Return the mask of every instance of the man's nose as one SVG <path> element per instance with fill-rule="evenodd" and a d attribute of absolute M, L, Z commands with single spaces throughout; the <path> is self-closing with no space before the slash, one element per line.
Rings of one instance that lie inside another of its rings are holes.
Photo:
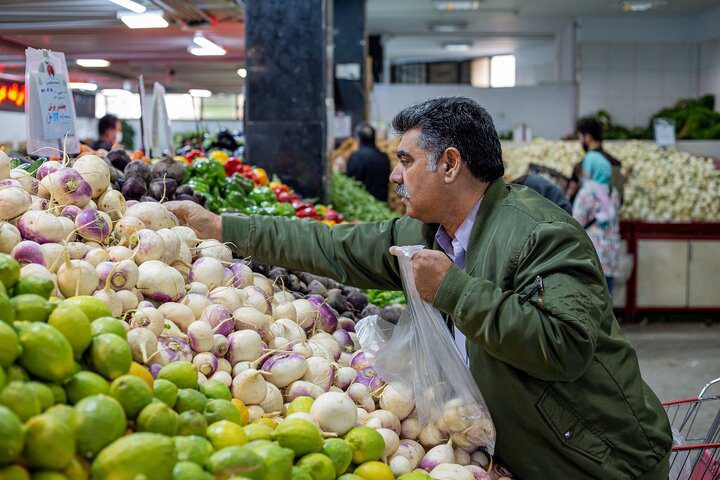
<path fill-rule="evenodd" d="M 391 182 L 398 184 L 402 184 L 403 182 L 403 178 L 401 170 L 402 166 L 398 163 L 395 167 L 391 173 L 389 178 Z"/>

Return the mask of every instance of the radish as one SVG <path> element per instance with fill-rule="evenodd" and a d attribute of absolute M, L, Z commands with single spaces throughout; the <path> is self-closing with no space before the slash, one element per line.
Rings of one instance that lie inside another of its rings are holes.
<path fill-rule="evenodd" d="M 31 195 L 21 188 L 17 187 L 2 187 L 0 190 L 0 220 L 8 220 L 20 216 L 28 210 L 32 201 Z"/>
<path fill-rule="evenodd" d="M 126 209 L 125 199 L 119 191 L 109 188 L 97 199 L 97 205 L 99 210 L 109 215 L 110 218 L 114 221 L 121 219 Z"/>
<path fill-rule="evenodd" d="M 93 248 L 86 253 L 83 259 L 92 265 L 96 267 L 103 262 L 109 261 L 110 259 L 108 252 L 101 248 Z"/>
<path fill-rule="evenodd" d="M 232 366 L 239 362 L 246 361 L 255 361 L 262 355 L 263 343 L 259 334 L 252 330 L 244 330 L 231 333 L 228 337 L 229 345 L 226 357 Z"/>
<path fill-rule="evenodd" d="M 67 260 L 60 265 L 58 270 L 57 277 L 58 288 L 65 298 L 80 295 L 91 295 L 96 289 L 98 285 L 98 274 L 94 267 L 87 262 L 80 260 Z"/>
<path fill-rule="evenodd" d="M 140 264 L 137 287 L 144 296 L 158 302 L 173 302 L 178 300 L 184 296 L 184 282 L 181 274 L 174 269 L 159 261 L 155 260 L 150 260 Z"/>
<path fill-rule="evenodd" d="M 210 294 L 210 299 L 214 302 L 222 305 L 232 312 L 234 312 L 243 306 L 243 302 L 238 294 L 238 290 L 232 287 L 217 287 Z"/>
<path fill-rule="evenodd" d="M 380 409 L 381 410 L 376 410 L 369 413 L 370 420 L 374 419 L 378 419 L 382 425 L 382 428 L 387 428 L 392 430 L 399 435 L 401 431 L 401 427 L 400 422 L 396 415 L 389 411 Z"/>
<path fill-rule="evenodd" d="M 315 327 L 328 333 L 332 333 L 336 330 L 338 321 L 336 312 L 322 300 L 316 297 L 312 296 L 307 299 L 314 307 L 317 311 L 318 315 L 315 323 Z"/>
<path fill-rule="evenodd" d="M 272 356 L 265 360 L 260 370 L 266 372 L 270 373 L 269 377 L 267 381 L 278 387 L 283 388 L 302 378 L 308 367 L 305 358 L 301 355 L 294 353 L 279 353 Z"/>
<path fill-rule="evenodd" d="M 224 357 L 228 350 L 229 346 L 229 342 L 226 336 L 216 333 L 213 337 L 213 344 L 211 352 L 218 357 Z M 227 360 L 221 359 L 228 364 L 228 374 L 231 370 L 231 366 Z"/>
<path fill-rule="evenodd" d="M 393 431 L 385 428 L 381 428 L 376 431 L 380 433 L 384 440 L 385 444 L 385 448 L 382 455 L 384 459 L 388 458 L 396 452 L 399 446 L 400 440 L 399 436 Z"/>
<path fill-rule="evenodd" d="M 110 307 L 112 317 L 120 317 L 123 312 L 123 304 L 121 299 L 117 297 L 116 292 L 109 288 L 105 288 L 96 291 L 92 296 L 104 302 Z"/>
<path fill-rule="evenodd" d="M 68 253 L 71 259 L 83 259 L 88 251 L 89 250 L 88 246 L 84 243 L 80 242 L 67 242 L 66 246 Z"/>
<path fill-rule="evenodd" d="M 464 468 L 473 475 L 475 480 L 492 480 L 491 475 L 487 471 L 480 467 L 475 465 L 467 465 L 462 468 Z"/>
<path fill-rule="evenodd" d="M 190 293 L 185 296 L 181 302 L 181 304 L 188 306 L 192 310 L 194 315 L 196 319 L 199 319 L 204 309 L 211 304 L 210 300 L 204 295 L 194 293 Z"/>
<path fill-rule="evenodd" d="M 271 314 L 271 309 L 267 298 L 262 291 L 262 290 L 257 287 L 253 286 L 249 286 L 242 289 L 247 295 L 244 303 L 255 308 L 255 309 L 264 314 Z"/>
<path fill-rule="evenodd" d="M 310 329 L 314 324 L 318 315 L 312 303 L 304 299 L 299 299 L 292 302 L 296 310 L 296 317 L 297 323 L 304 329 Z"/>
<path fill-rule="evenodd" d="M 266 393 L 265 397 L 259 405 L 266 413 L 270 413 L 281 412 L 283 407 L 283 397 L 281 392 L 278 387 L 273 384 L 266 381 Z"/>
<path fill-rule="evenodd" d="M 0 225 L 0 252 L 5 253 L 10 253 L 15 246 L 22 240 L 19 230 L 15 226 L 11 224 L 3 221 Z"/>
<path fill-rule="evenodd" d="M 326 359 L 318 357 L 311 357 L 307 359 L 307 371 L 302 378 L 304 380 L 315 384 L 327 392 L 333 383 L 334 377 L 334 369 L 332 364 Z"/>
<path fill-rule="evenodd" d="M 228 262 L 232 262 L 232 252 L 230 248 L 217 240 L 212 239 L 210 240 L 206 240 L 197 245 L 196 249 L 199 255 L 203 257 L 209 257 L 214 258 L 220 261 Z"/>
<path fill-rule="evenodd" d="M 132 317 L 130 324 L 131 328 L 144 327 L 148 328 L 156 337 L 160 337 L 164 330 L 164 319 L 160 311 L 153 307 L 142 307 L 138 304 L 138 308 Z"/>
<path fill-rule="evenodd" d="M 138 304 L 138 299 L 134 293 L 130 290 L 121 290 L 116 292 L 118 297 L 122 303 L 123 313 L 127 312 L 136 308 Z"/>
<path fill-rule="evenodd" d="M 232 385 L 232 376 L 228 372 L 217 370 L 208 380 L 215 380 L 225 384 L 229 389 Z M 217 359 L 220 360 L 222 359 Z"/>
<path fill-rule="evenodd" d="M 429 472 L 436 468 L 439 464 L 451 464 L 455 463 L 455 458 L 453 449 L 450 441 L 446 444 L 438 445 L 430 449 L 425 455 L 420 463 L 420 468 L 421 468 Z"/>
<path fill-rule="evenodd" d="M 224 269 L 222 263 L 217 259 L 210 257 L 200 257 L 194 262 L 190 271 L 189 279 L 193 282 L 197 281 L 206 285 L 211 289 L 223 285 L 224 275 Z"/>
<path fill-rule="evenodd" d="M 65 240 L 67 236 L 66 228 L 62 219 L 72 223 L 69 219 L 62 217 L 57 217 L 45 211 L 32 210 L 26 212 L 20 217 L 17 227 L 23 238 L 27 240 L 33 240 L 41 244 L 54 242 L 59 243 Z"/>
<path fill-rule="evenodd" d="M 212 353 L 206 352 L 196 354 L 192 362 L 195 366 L 199 372 L 208 377 L 212 375 L 217 371 L 218 363 L 218 359 Z"/>
<path fill-rule="evenodd" d="M 41 265 L 45 265 L 45 257 L 41 245 L 36 242 L 29 240 L 23 240 L 14 247 L 10 253 L 11 256 L 22 266 L 26 265 L 30 263 L 35 263 Z M 61 250 L 63 247 L 57 244 Z"/>
<path fill-rule="evenodd" d="M 92 188 L 74 168 L 63 167 L 43 178 L 39 186 L 38 192 L 41 197 L 51 199 L 62 207 L 69 205 L 75 205 L 81 208 L 85 208 L 91 199 L 92 192 Z"/>
<path fill-rule="evenodd" d="M 213 330 L 213 332 L 226 336 L 233 332 L 234 321 L 232 312 L 220 304 L 211 304 L 204 309 L 198 321 L 202 321 L 208 324 Z"/>
<path fill-rule="evenodd" d="M 130 245 L 132 236 L 141 230 L 146 228 L 145 224 L 140 219 L 130 216 L 126 216 L 116 222 L 113 233 L 116 240 L 120 242 L 121 246 Z"/>
<path fill-rule="evenodd" d="M 260 371 L 252 369 L 248 369 L 235 376 L 232 382 L 232 392 L 233 398 L 239 399 L 246 405 L 255 405 L 261 403 L 264 399 L 267 393 L 266 383 Z"/>
<path fill-rule="evenodd" d="M 135 217 L 143 222 L 147 229 L 158 230 L 164 228 L 172 228 L 178 225 L 177 217 L 159 203 L 153 202 L 141 202 L 127 208 L 125 216 Z"/>
<path fill-rule="evenodd" d="M 194 313 L 188 306 L 174 302 L 167 302 L 159 306 L 158 309 L 165 319 L 171 321 L 180 328 L 181 331 L 185 332 L 190 324 L 196 320 Z"/>
<path fill-rule="evenodd" d="M 197 352 L 204 352 L 208 351 L 212 348 L 214 341 L 214 333 L 211 325 L 205 321 L 199 320 L 190 324 L 187 329 L 187 333 L 190 345 L 193 350 Z"/>
<path fill-rule="evenodd" d="M 36 171 L 35 176 L 36 180 L 40 181 L 49 174 L 53 173 L 64 166 L 59 162 L 50 160 L 52 161 L 47 161 L 41 164 L 39 168 Z M 4 177 L 0 174 L 0 178 L 9 178 L 6 176 Z M 2 156 L 0 153 L 0 159 Z"/>
<path fill-rule="evenodd" d="M 401 421 L 408 417 L 415 407 L 413 395 L 411 388 L 407 384 L 396 381 L 388 383 L 381 394 L 379 404 L 381 408 L 390 411 L 396 415 Z"/>
<path fill-rule="evenodd" d="M 302 396 L 307 396 L 316 399 L 321 395 L 325 393 L 320 387 L 309 382 L 301 380 L 298 380 L 289 385 L 286 391 L 286 399 L 289 403 L 296 398 Z"/>
<path fill-rule="evenodd" d="M 150 329 L 142 327 L 137 328 L 133 328 L 127 332 L 127 341 L 131 350 L 133 358 L 136 362 L 144 364 L 148 361 L 149 357 L 157 351 L 158 343 L 158 338 Z"/>
<path fill-rule="evenodd" d="M 373 400 L 369 389 L 365 385 L 358 383 L 353 383 L 347 388 L 347 393 L 350 397 L 356 404 L 364 409 L 369 412 L 375 411 L 375 404 Z"/>
<path fill-rule="evenodd" d="M 234 319 L 234 326 L 236 330 L 241 330 L 250 329 L 255 331 L 264 339 L 269 339 L 272 323 L 272 317 L 263 314 L 251 307 L 241 307 L 233 312 L 232 316 Z"/>
<path fill-rule="evenodd" d="M 170 229 L 177 234 L 185 245 L 190 249 L 194 249 L 199 242 L 196 235 L 194 230 L 192 228 L 185 226 L 175 226 Z"/>
<path fill-rule="evenodd" d="M 136 263 L 141 264 L 148 261 L 155 260 L 161 260 L 163 257 L 165 246 L 164 242 L 161 236 L 154 231 L 149 229 L 142 229 L 136 233 L 137 241 L 137 245 L 134 250 Z"/>
<path fill-rule="evenodd" d="M 182 242 L 178 235 L 170 229 L 166 228 L 157 231 L 157 233 L 163 239 L 164 245 L 164 251 L 162 259 L 165 263 L 170 264 L 179 259 L 180 251 L 180 246 Z"/>
<path fill-rule="evenodd" d="M 95 155 L 83 155 L 74 162 L 73 167 L 92 188 L 92 198 L 94 199 L 98 197 L 107 190 L 110 184 L 110 171 L 108 165 L 99 157 Z"/>
<path fill-rule="evenodd" d="M 334 384 L 337 387 L 343 390 L 345 390 L 352 384 L 355 379 L 356 375 L 356 371 L 350 367 L 343 367 L 338 369 L 335 375 Z"/>
<path fill-rule="evenodd" d="M 309 413 L 318 423 L 322 430 L 342 436 L 355 426 L 357 419 L 357 412 L 356 407 L 352 400 L 344 393 L 329 392 L 322 394 L 316 398 L 312 405 Z"/>

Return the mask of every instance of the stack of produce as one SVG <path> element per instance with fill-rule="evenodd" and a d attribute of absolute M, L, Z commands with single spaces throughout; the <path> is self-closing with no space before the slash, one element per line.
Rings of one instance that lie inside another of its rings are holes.
<path fill-rule="evenodd" d="M 357 221 L 363 222 L 380 221 L 394 218 L 398 216 L 396 213 L 389 209 L 387 203 L 379 201 L 369 194 L 360 182 L 350 178 L 339 172 L 333 172 L 333 183 L 329 198 L 331 204 L 340 212 L 347 217 Z"/>
<path fill-rule="evenodd" d="M 108 164 L 92 154 L 77 158 L 72 168 L 47 161 L 36 170 L 39 179 L 0 160 L 0 252 L 0 283 L 0 331 L 0 478 L 32 478 L 158 479 L 220 478 L 281 479 L 459 479 L 488 478 L 489 458 L 481 448 L 485 440 L 465 434 L 462 405 L 447 404 L 447 422 L 421 429 L 410 389 L 402 383 L 383 384 L 356 342 L 353 318 L 366 300 L 361 292 L 307 276 L 272 268 L 266 276 L 233 259 L 229 248 L 216 240 L 199 240 L 191 229 L 177 225 L 177 219 L 159 202 L 140 202 L 128 207 L 122 194 L 111 188 Z M 286 285 L 309 293 L 289 292 Z"/>

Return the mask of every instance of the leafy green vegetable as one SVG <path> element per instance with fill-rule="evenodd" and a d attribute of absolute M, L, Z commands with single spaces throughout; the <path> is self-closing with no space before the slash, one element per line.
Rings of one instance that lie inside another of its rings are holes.
<path fill-rule="evenodd" d="M 338 172 L 333 172 L 333 180 L 332 187 L 329 193 L 329 203 L 340 213 L 346 218 L 362 222 L 380 221 L 394 218 L 399 216 L 389 208 L 387 203 L 378 201 L 370 194 L 365 189 L 361 183 Z"/>
<path fill-rule="evenodd" d="M 380 307 L 384 307 L 392 305 L 402 305 L 406 304 L 406 300 L 403 291 L 389 291 L 368 289 L 366 292 L 369 302 Z"/>

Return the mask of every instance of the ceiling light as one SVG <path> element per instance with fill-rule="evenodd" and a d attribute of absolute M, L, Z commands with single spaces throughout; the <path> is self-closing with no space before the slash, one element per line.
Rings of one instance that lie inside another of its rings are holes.
<path fill-rule="evenodd" d="M 457 32 L 463 30 L 467 27 L 467 22 L 443 22 L 439 23 L 435 22 L 431 22 L 429 25 L 430 30 L 441 33 L 450 33 Z"/>
<path fill-rule="evenodd" d="M 208 90 L 204 89 L 189 89 L 188 92 L 192 97 L 202 97 L 206 98 L 212 96 L 212 92 Z"/>
<path fill-rule="evenodd" d="M 444 45 L 444 49 L 451 52 L 466 52 L 470 50 L 471 46 L 469 43 L 449 43 Z"/>
<path fill-rule="evenodd" d="M 477 10 L 480 6 L 481 1 L 473 0 L 443 1 L 435 0 L 435 6 L 438 10 L 445 11 L 466 11 Z"/>
<path fill-rule="evenodd" d="M 199 48 L 190 46 L 188 50 L 191 54 L 199 56 L 221 56 L 226 54 L 226 50 L 219 45 L 206 38 L 201 32 L 197 32 L 194 37 L 193 42 L 200 47 Z"/>
<path fill-rule="evenodd" d="M 138 14 L 134 14 L 122 12 L 118 12 L 117 17 L 127 26 L 132 29 L 164 28 L 168 27 L 169 23 L 165 20 L 160 11 L 155 11 Z"/>
<path fill-rule="evenodd" d="M 627 12 L 644 12 L 661 5 L 663 5 L 667 2 L 663 0 L 655 0 L 651 1 L 641 0 L 626 0 L 619 3 L 620 8 Z"/>
<path fill-rule="evenodd" d="M 115 88 L 111 88 L 109 89 L 105 89 L 101 90 L 101 94 L 108 96 L 115 96 L 132 95 L 132 92 L 128 91 L 129 90 Z"/>
<path fill-rule="evenodd" d="M 143 13 L 146 11 L 146 7 L 142 5 L 131 0 L 109 0 L 112 2 L 122 7 L 132 11 L 136 13 Z"/>
<path fill-rule="evenodd" d="M 242 78 L 246 78 L 247 76 L 247 71 L 245 68 L 241 68 L 237 70 L 237 74 Z"/>
<path fill-rule="evenodd" d="M 76 64 L 82 67 L 91 68 L 102 68 L 110 66 L 110 62 L 106 60 L 102 59 L 77 59 Z"/>
<path fill-rule="evenodd" d="M 97 84 L 93 83 L 85 82 L 69 82 L 69 88 L 75 90 L 96 91 L 98 87 Z"/>

